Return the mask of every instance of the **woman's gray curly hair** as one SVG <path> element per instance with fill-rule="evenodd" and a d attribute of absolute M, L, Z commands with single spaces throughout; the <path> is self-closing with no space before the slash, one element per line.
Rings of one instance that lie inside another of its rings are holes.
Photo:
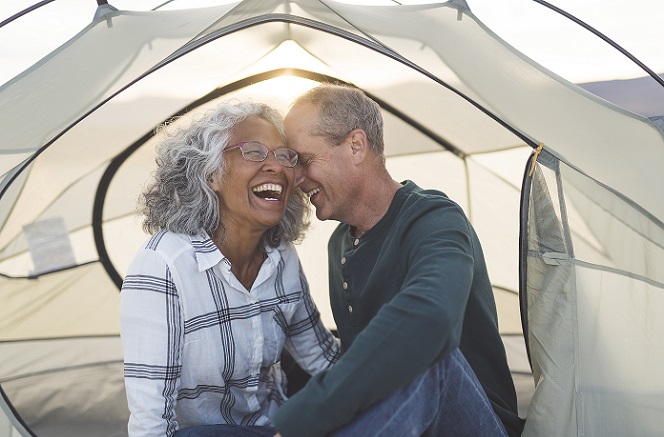
<path fill-rule="evenodd" d="M 228 145 L 234 127 L 249 116 L 258 116 L 272 123 L 284 138 L 283 118 L 278 111 L 265 104 L 250 102 L 226 102 L 193 119 L 189 125 L 169 130 L 165 124 L 158 128 L 162 138 L 156 147 L 156 169 L 153 180 L 139 197 L 139 212 L 144 216 L 143 229 L 151 235 L 163 229 L 192 236 L 204 230 L 212 236 L 219 227 L 223 231 L 219 213 L 220 205 L 217 195 L 208 184 L 208 179 L 213 175 L 223 181 L 224 171 L 222 152 Z M 279 224 L 265 232 L 262 239 L 265 245 L 276 247 L 282 242 L 294 242 L 302 238 L 308 224 L 309 211 L 304 193 L 294 189 L 288 202 L 285 215 Z"/>

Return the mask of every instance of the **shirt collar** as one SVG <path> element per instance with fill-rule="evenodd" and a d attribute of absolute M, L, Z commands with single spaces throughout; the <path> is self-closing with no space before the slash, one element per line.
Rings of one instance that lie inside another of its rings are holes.
<path fill-rule="evenodd" d="M 199 273 L 213 267 L 221 261 L 226 259 L 211 238 L 205 232 L 201 232 L 198 234 L 190 237 L 198 267 Z"/>
<path fill-rule="evenodd" d="M 206 232 L 202 232 L 190 238 L 194 250 L 199 272 L 201 272 L 211 268 L 223 261 L 225 266 L 229 271 L 231 265 L 229 260 L 225 257 Z M 273 266 L 278 265 L 280 258 L 279 250 L 266 245 L 265 249 L 267 256 Z M 279 248 L 283 249 L 284 244 L 282 243 Z"/>
<path fill-rule="evenodd" d="M 411 180 L 406 180 L 401 183 L 402 187 L 397 190 L 389 206 L 387 211 L 381 219 L 372 228 L 368 230 L 359 237 L 353 235 L 355 230 L 353 226 L 348 226 L 347 232 L 351 247 L 355 248 L 363 242 L 369 239 L 374 235 L 378 233 L 393 220 L 393 218 L 400 209 L 403 202 L 417 187 Z"/>

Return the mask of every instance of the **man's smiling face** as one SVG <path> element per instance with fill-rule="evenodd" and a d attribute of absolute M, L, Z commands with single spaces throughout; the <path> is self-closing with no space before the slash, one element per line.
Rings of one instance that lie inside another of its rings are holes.
<path fill-rule="evenodd" d="M 347 211 L 351 206 L 348 189 L 352 165 L 349 161 L 350 147 L 346 147 L 346 141 L 339 145 L 330 145 L 323 136 L 313 134 L 318 121 L 319 111 L 317 107 L 308 103 L 301 103 L 296 105 L 290 110 L 285 119 L 285 129 L 289 147 L 297 151 L 299 156 L 299 165 L 302 178 L 300 189 L 305 192 L 316 209 L 316 216 L 321 220 L 327 220 L 331 219 L 343 221 Z"/>

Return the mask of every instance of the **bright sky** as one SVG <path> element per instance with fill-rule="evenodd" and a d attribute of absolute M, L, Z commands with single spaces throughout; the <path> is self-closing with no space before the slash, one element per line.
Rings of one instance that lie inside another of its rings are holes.
<path fill-rule="evenodd" d="M 606 43 L 563 16 L 531 0 L 467 0 L 475 15 L 496 33 L 515 47 L 537 61 L 575 82 L 637 77 L 646 75 L 643 71 Z M 606 35 L 659 74 L 664 73 L 664 51 L 661 44 L 664 39 L 664 0 L 547 0 L 553 5 L 568 12 Z"/>
<path fill-rule="evenodd" d="M 567 19 L 532 0 L 467 0 L 471 9 L 480 20 L 496 33 L 518 49 L 548 68 L 575 82 L 645 76 L 644 72 L 603 42 Z M 664 0 L 549 0 L 552 4 L 571 13 L 604 33 L 658 73 L 664 73 L 664 61 L 661 44 L 664 39 Z M 0 83 L 6 82 L 73 35 L 91 21 L 96 7 L 96 0 L 57 0 L 0 29 Z M 4 20 L 15 13 L 37 2 L 37 0 L 0 0 L 0 20 Z M 110 0 L 109 3 L 120 9 L 146 10 L 161 4 L 166 0 Z M 207 3 L 203 0 L 187 0 L 173 3 L 188 6 Z M 345 0 L 368 3 L 383 3 L 388 0 Z M 401 0 L 402 3 L 413 3 L 419 0 Z"/>

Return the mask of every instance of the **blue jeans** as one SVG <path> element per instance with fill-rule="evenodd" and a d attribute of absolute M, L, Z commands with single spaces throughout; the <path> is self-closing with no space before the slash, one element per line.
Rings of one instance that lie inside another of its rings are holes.
<path fill-rule="evenodd" d="M 331 433 L 329 437 L 446 437 L 507 437 L 505 428 L 495 413 L 480 383 L 462 353 L 457 349 L 445 359 L 430 368 L 416 378 L 408 385 L 398 390 L 386 399 L 371 407 L 348 424 Z M 272 427 L 241 427 L 237 425 L 210 425 L 188 428 L 177 432 L 175 437 L 272 437 L 277 431 Z"/>
<path fill-rule="evenodd" d="M 393 436 L 408 437 L 476 436 L 480 437 L 507 436 L 505 428 L 493 409 L 480 383 L 462 353 L 457 349 L 445 359 L 430 368 L 406 386 L 398 390 L 386 399 L 371 407 L 348 424 L 329 435 L 333 437 L 358 437 L 362 436 L 381 437 Z"/>

